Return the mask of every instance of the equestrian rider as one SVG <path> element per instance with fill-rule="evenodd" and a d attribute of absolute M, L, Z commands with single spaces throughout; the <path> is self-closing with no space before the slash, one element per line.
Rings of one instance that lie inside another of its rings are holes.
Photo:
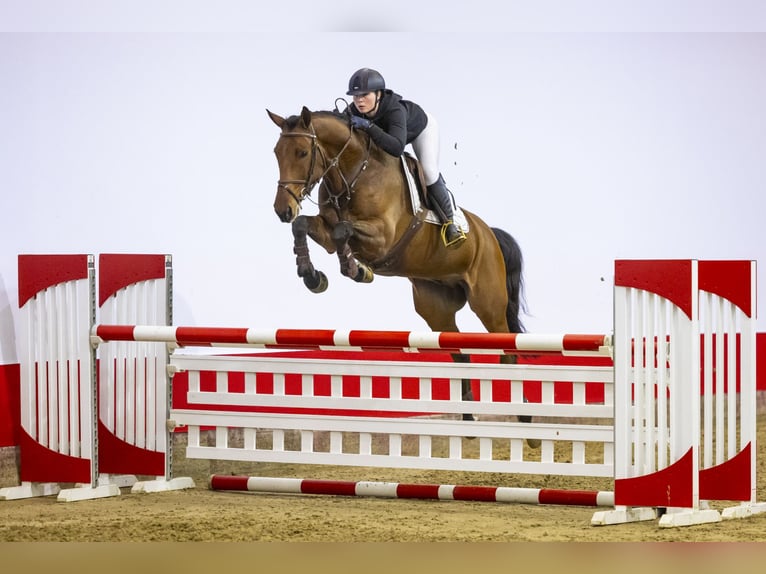
<path fill-rule="evenodd" d="M 439 170 L 439 130 L 437 121 L 417 104 L 404 99 L 398 94 L 386 88 L 384 79 L 378 71 L 368 68 L 361 68 L 350 77 L 347 95 L 353 96 L 353 102 L 349 107 L 351 114 L 351 123 L 354 128 L 365 130 L 375 144 L 390 155 L 397 157 L 402 155 L 407 144 L 411 144 L 422 168 L 429 200 L 442 222 L 442 237 L 446 247 L 456 247 L 466 239 L 462 229 L 454 223 L 454 199 Z"/>

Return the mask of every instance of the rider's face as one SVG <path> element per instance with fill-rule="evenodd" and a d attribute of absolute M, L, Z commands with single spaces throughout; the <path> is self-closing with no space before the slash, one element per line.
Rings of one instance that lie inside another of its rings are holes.
<path fill-rule="evenodd" d="M 377 106 L 377 96 L 376 92 L 366 92 L 368 93 L 358 94 L 353 96 L 353 101 L 357 109 L 363 114 L 372 114 Z"/>

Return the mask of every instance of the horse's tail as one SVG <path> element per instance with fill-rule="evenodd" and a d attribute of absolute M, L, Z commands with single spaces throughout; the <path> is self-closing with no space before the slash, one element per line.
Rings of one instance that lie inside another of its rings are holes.
<path fill-rule="evenodd" d="M 516 240 L 508 233 L 493 226 L 492 230 L 500 246 L 504 258 L 506 269 L 506 283 L 508 298 L 508 303 L 506 311 L 506 318 L 510 333 L 520 333 L 525 331 L 520 318 L 521 311 L 525 309 L 523 294 L 523 261 L 521 249 Z"/>

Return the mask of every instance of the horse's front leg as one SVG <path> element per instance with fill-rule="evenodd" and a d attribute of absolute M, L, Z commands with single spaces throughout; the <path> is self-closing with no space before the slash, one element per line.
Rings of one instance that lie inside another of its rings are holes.
<path fill-rule="evenodd" d="M 328 280 L 326 275 L 321 271 L 315 269 L 311 260 L 307 241 L 310 231 L 312 236 L 318 243 L 323 244 L 318 238 L 321 234 L 320 229 L 316 224 L 318 218 L 310 216 L 306 216 L 300 215 L 292 222 L 292 229 L 294 240 L 294 245 L 293 250 L 296 256 L 297 275 L 302 278 L 304 283 L 309 290 L 315 293 L 322 293 L 328 288 Z"/>
<path fill-rule="evenodd" d="M 365 264 L 357 261 L 353 253 L 349 244 L 350 239 L 354 236 L 354 231 L 352 223 L 347 221 L 341 221 L 333 229 L 332 234 L 339 260 L 341 273 L 346 276 L 358 282 L 364 283 L 368 283 L 372 282 L 374 275 L 372 269 Z"/>

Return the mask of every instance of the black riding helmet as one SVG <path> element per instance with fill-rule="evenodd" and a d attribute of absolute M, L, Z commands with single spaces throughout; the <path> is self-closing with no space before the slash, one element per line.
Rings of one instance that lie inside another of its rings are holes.
<path fill-rule="evenodd" d="M 373 69 L 367 68 L 363 68 L 356 71 L 351 77 L 349 81 L 349 88 L 346 94 L 352 96 L 385 89 L 385 80 L 379 72 Z"/>

